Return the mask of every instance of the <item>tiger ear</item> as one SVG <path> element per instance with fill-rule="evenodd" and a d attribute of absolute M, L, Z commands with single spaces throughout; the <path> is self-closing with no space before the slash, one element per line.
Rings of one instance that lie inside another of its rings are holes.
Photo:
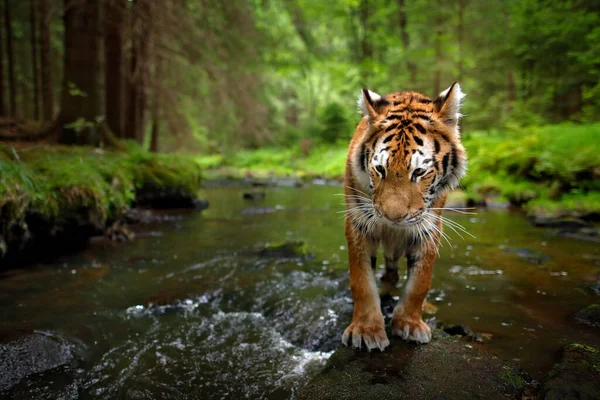
<path fill-rule="evenodd" d="M 370 122 L 374 120 L 380 113 L 385 106 L 389 104 L 387 100 L 378 94 L 363 88 L 359 97 L 358 102 L 359 112 Z"/>
<path fill-rule="evenodd" d="M 438 115 L 446 124 L 452 128 L 456 128 L 458 124 L 458 121 L 462 115 L 460 112 L 462 101 L 466 94 L 462 92 L 460 85 L 455 82 L 446 90 L 440 93 L 439 97 L 434 101 L 434 107 L 435 111 Z"/>

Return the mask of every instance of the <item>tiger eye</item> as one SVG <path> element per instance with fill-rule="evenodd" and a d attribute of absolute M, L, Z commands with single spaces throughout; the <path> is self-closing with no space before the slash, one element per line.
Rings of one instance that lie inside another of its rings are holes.
<path fill-rule="evenodd" d="M 381 165 L 377 165 L 375 168 L 377 172 L 381 175 L 382 179 L 384 179 L 386 175 L 386 171 L 384 167 Z"/>

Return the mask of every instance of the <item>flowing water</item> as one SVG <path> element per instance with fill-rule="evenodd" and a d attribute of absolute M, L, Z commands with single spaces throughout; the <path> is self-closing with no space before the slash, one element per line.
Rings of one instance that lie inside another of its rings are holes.
<path fill-rule="evenodd" d="M 210 200 L 210 208 L 200 213 L 171 214 L 162 222 L 138 226 L 141 235 L 133 242 L 120 244 L 95 240 L 86 251 L 59 259 L 55 264 L 11 270 L 0 276 L 0 311 L 4 317 L 0 330 L 0 394 L 4 398 L 130 398 L 141 399 L 166 398 L 289 398 L 323 366 L 351 319 L 352 305 L 348 284 L 347 262 L 341 206 L 340 186 L 311 186 L 303 188 L 268 188 L 265 200 L 244 201 L 241 188 L 204 189 L 201 196 Z M 562 345 L 575 341 L 599 345 L 594 329 L 575 323 L 572 314 L 599 299 L 588 287 L 598 281 L 600 272 L 600 245 L 561 236 L 552 231 L 533 228 L 522 215 L 506 210 L 477 210 L 477 215 L 445 214 L 466 227 L 476 238 L 461 239 L 451 231 L 452 248 L 446 243 L 436 264 L 429 301 L 439 308 L 429 321 L 467 325 L 490 338 L 484 346 L 501 357 L 515 361 L 534 378 L 540 379 L 556 360 Z M 310 255 L 263 250 L 268 244 L 303 241 Z"/>

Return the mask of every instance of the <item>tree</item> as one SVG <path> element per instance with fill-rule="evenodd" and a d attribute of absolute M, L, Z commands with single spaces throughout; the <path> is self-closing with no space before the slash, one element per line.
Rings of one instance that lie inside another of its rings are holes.
<path fill-rule="evenodd" d="M 119 137 L 123 136 L 124 127 L 123 122 L 125 100 L 124 95 L 124 76 L 123 37 L 125 14 L 127 6 L 127 0 L 105 0 L 104 9 L 104 40 L 105 62 L 105 86 L 106 92 L 105 99 L 106 121 L 110 129 Z"/>
<path fill-rule="evenodd" d="M 11 8 L 9 0 L 4 0 L 4 11 L 6 35 L 8 70 L 9 96 L 8 94 L 9 102 L 9 115 L 14 117 L 17 113 L 16 108 L 16 92 L 15 67 L 13 48 L 13 40 L 12 21 Z"/>
<path fill-rule="evenodd" d="M 40 117 L 39 99 L 38 66 L 38 58 L 36 26 L 37 24 L 36 11 L 35 0 L 30 0 L 30 19 L 32 63 L 33 91 L 34 115 L 34 119 L 38 120 Z"/>
<path fill-rule="evenodd" d="M 65 45 L 64 56 L 64 78 L 62 86 L 60 120 L 62 130 L 60 141 L 66 144 L 94 144 L 99 142 L 99 137 L 97 121 L 99 110 L 100 97 L 99 86 L 99 70 L 100 66 L 98 37 L 100 0 L 64 0 L 64 41 Z"/>
<path fill-rule="evenodd" d="M 37 0 L 39 7 L 39 26 L 40 36 L 39 34 L 40 60 L 41 90 L 43 117 L 43 121 L 51 121 L 54 117 L 54 102 L 52 60 L 51 32 L 50 25 L 50 14 L 48 8 L 47 0 Z"/>

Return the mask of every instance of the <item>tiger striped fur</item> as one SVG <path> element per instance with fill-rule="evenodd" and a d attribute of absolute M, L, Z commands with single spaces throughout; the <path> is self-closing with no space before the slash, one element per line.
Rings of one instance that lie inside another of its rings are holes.
<path fill-rule="evenodd" d="M 461 102 L 465 96 L 456 82 L 434 100 L 415 92 L 396 92 L 383 97 L 364 88 L 359 99 L 359 107 L 363 116 L 349 145 L 345 177 L 346 214 L 345 227 L 349 255 L 350 283 L 354 304 L 353 320 L 343 334 L 342 342 L 360 348 L 362 343 L 369 350 L 378 348 L 383 351 L 389 344 L 385 329 L 375 274 L 377 248 L 381 245 L 385 256 L 385 272 L 382 279 L 385 289 L 394 289 L 399 279 L 397 264 L 401 256 L 406 255 L 408 276 L 402 298 L 394 309 L 392 321 L 392 335 L 420 343 L 428 343 L 431 339 L 431 330 L 422 319 L 421 309 L 431 284 L 432 272 L 442 233 L 441 210 L 444 206 L 448 191 L 456 187 L 466 171 L 467 160 L 465 150 L 461 144 L 458 124 Z"/>

